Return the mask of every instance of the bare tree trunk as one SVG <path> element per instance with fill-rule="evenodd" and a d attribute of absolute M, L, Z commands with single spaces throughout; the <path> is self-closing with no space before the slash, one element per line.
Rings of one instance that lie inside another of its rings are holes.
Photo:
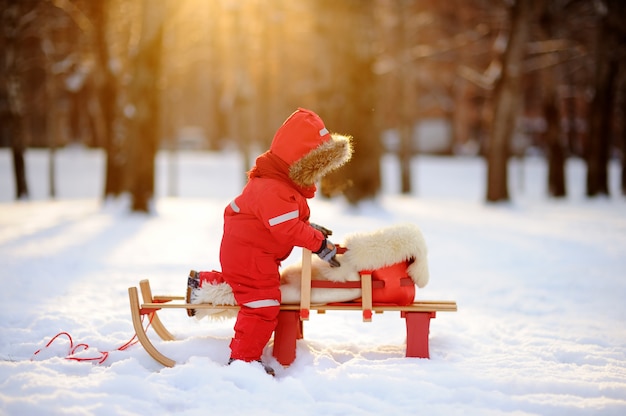
<path fill-rule="evenodd" d="M 284 49 L 279 47 L 282 37 L 281 31 L 286 26 L 275 22 L 285 18 L 280 11 L 285 7 L 282 0 L 275 0 L 271 3 L 275 7 L 269 8 L 263 3 L 259 3 L 259 13 L 263 18 L 263 33 L 261 48 L 264 52 L 261 57 L 262 79 L 257 98 L 257 105 L 260 115 L 258 120 L 259 128 L 259 137 L 255 138 L 260 141 L 260 148 L 265 149 L 269 148 L 278 121 L 277 116 L 282 117 L 279 102 L 283 98 L 274 92 L 280 89 L 277 83 L 278 76 L 274 73 L 281 67 L 277 64 L 284 61 Z M 288 68 L 283 68 L 288 71 Z"/>
<path fill-rule="evenodd" d="M 487 201 L 494 202 L 509 200 L 507 170 L 509 154 L 510 140 L 515 128 L 520 102 L 520 80 L 522 73 L 522 65 L 529 32 L 531 9 L 531 0 L 516 0 L 510 11 L 511 28 L 506 50 L 504 54 L 500 78 L 496 82 L 494 98 L 494 118 L 492 131 L 487 151 Z"/>
<path fill-rule="evenodd" d="M 50 56 L 47 56 L 46 69 L 46 79 L 45 83 L 46 89 L 46 103 L 49 108 L 46 114 L 46 124 L 48 147 L 49 147 L 48 158 L 49 162 L 48 167 L 49 197 L 52 199 L 56 199 L 56 153 L 58 140 L 57 135 L 58 118 L 59 118 L 58 112 L 54 111 L 54 104 L 53 104 L 56 94 L 56 86 L 54 76 L 52 69 L 52 64 Z"/>
<path fill-rule="evenodd" d="M 613 96 L 612 89 L 614 85 L 614 80 L 616 63 L 601 63 L 597 61 L 599 66 L 606 66 L 601 70 L 602 74 L 598 76 L 602 79 L 597 79 L 596 92 L 592 101 L 590 112 L 590 125 L 589 140 L 587 152 L 587 196 L 591 197 L 601 195 L 609 195 L 608 184 L 608 174 L 607 169 L 609 154 L 611 127 L 611 118 Z"/>
<path fill-rule="evenodd" d="M 251 88 L 249 76 L 247 69 L 248 46 L 246 40 L 246 28 L 243 18 L 244 6 L 234 1 L 222 17 L 223 31 L 222 36 L 227 36 L 228 32 L 232 34 L 226 48 L 221 51 L 226 67 L 230 69 L 224 77 L 220 101 L 220 109 L 225 116 L 229 139 L 235 141 L 242 156 L 246 170 L 254 165 L 254 156 L 251 151 L 251 133 L 250 100 Z M 247 172 L 242 171 L 242 180 L 247 182 Z"/>
<path fill-rule="evenodd" d="M 49 196 L 52 200 L 56 198 L 56 144 L 51 142 L 49 150 L 49 169 L 48 167 L 49 175 Z"/>
<path fill-rule="evenodd" d="M 0 3 L 4 12 L 1 13 L 4 39 L 4 66 L 3 70 L 5 83 L 4 88 L 7 94 L 8 108 L 6 120 L 11 140 L 11 144 L 16 194 L 16 199 L 27 199 L 29 194 L 26 177 L 26 171 L 24 155 L 25 150 L 24 111 L 22 88 L 18 64 L 18 38 L 20 34 L 20 20 L 22 11 L 18 2 L 9 1 Z"/>
<path fill-rule="evenodd" d="M 622 87 L 621 89 L 622 93 L 621 110 L 622 118 L 621 145 L 621 152 L 622 156 L 621 161 L 621 189 L 622 195 L 626 195 L 626 65 L 621 64 L 622 78 L 621 83 Z"/>
<path fill-rule="evenodd" d="M 11 145 L 13 164 L 15 183 L 15 198 L 19 200 L 29 198 L 29 193 L 26 175 L 25 150 L 25 135 L 23 123 L 23 114 L 20 109 L 20 104 L 21 98 L 19 94 L 9 92 L 9 109 L 8 122 L 11 139 Z M 15 89 L 19 88 L 19 81 L 15 78 L 8 81 L 13 85 L 9 89 Z"/>
<path fill-rule="evenodd" d="M 565 172 L 565 152 L 561 137 L 560 118 L 560 113 L 558 108 L 556 91 L 551 86 L 548 90 L 549 95 L 544 98 L 544 114 L 547 124 L 546 139 L 548 150 L 548 187 L 550 195 L 554 197 L 566 197 Z"/>
<path fill-rule="evenodd" d="M 108 15 L 110 2 L 106 0 L 100 0 L 89 4 L 93 7 L 94 31 L 94 39 L 96 51 L 97 66 L 96 83 L 97 96 L 101 113 L 101 128 L 106 156 L 104 194 L 105 198 L 112 196 L 119 196 L 124 190 L 124 158 L 121 139 L 116 136 L 114 125 L 116 118 L 117 89 L 115 76 L 111 67 L 109 48 L 109 42 L 107 42 L 107 33 L 109 29 L 109 19 Z"/>
<path fill-rule="evenodd" d="M 548 191 L 551 196 L 559 198 L 566 196 L 565 165 L 566 156 L 565 145 L 562 135 L 561 120 L 561 114 L 557 89 L 558 80 L 562 79 L 559 67 L 550 67 L 543 69 L 541 76 L 543 95 L 543 113 L 547 126 L 545 134 L 545 140 L 547 147 L 548 169 Z M 556 18 L 561 8 L 550 2 L 542 2 L 540 5 L 542 9 L 540 19 L 541 36 L 544 41 L 549 41 L 557 37 Z"/>
<path fill-rule="evenodd" d="M 154 194 L 154 180 L 155 158 L 160 136 L 160 105 L 159 80 L 161 72 L 161 62 L 163 30 L 164 5 L 160 2 L 152 2 L 148 0 L 143 1 L 141 36 L 134 62 L 134 68 L 131 92 L 134 107 L 134 111 L 131 130 L 130 153 L 130 175 L 131 181 L 132 211 L 141 212 L 150 212 L 150 203 Z"/>
<path fill-rule="evenodd" d="M 618 69 L 618 62 L 613 55 L 615 44 L 611 28 L 616 28 L 617 22 L 613 21 L 615 9 L 623 6 L 614 1 L 607 2 L 608 10 L 602 10 L 597 29 L 598 33 L 596 49 L 596 67 L 594 79 L 594 94 L 590 108 L 589 119 L 589 139 L 586 151 L 587 169 L 587 196 L 609 195 L 607 167 L 611 142 L 614 93 Z"/>
<path fill-rule="evenodd" d="M 17 133 L 14 127 L 12 137 L 12 151 L 16 193 L 15 195 L 16 199 L 27 199 L 29 196 L 28 188 L 25 171 L 24 147 L 21 142 L 20 133 Z"/>
<path fill-rule="evenodd" d="M 412 129 L 410 124 L 405 124 L 399 127 L 400 143 L 399 154 L 401 185 L 401 194 L 412 194 L 412 172 L 411 168 L 412 152 Z"/>
<path fill-rule="evenodd" d="M 413 158 L 413 137 L 415 121 L 415 110 L 417 99 L 415 75 L 415 68 L 408 62 L 399 59 L 398 66 L 398 90 L 400 109 L 399 108 L 400 120 L 399 133 L 400 137 L 399 156 L 401 187 L 401 194 L 411 194 L 413 190 L 411 162 Z M 398 57 L 404 57 L 406 53 L 405 51 L 410 49 L 415 42 L 409 23 L 413 18 L 415 3 L 416 2 L 412 1 L 407 4 L 407 2 L 399 2 L 395 5 L 398 16 L 398 32 L 399 46 L 400 50 L 396 52 Z"/>
<path fill-rule="evenodd" d="M 342 191 L 349 202 L 353 204 L 376 196 L 381 187 L 380 170 L 380 160 L 382 153 L 382 147 L 373 114 L 375 82 L 373 71 L 373 56 L 368 47 L 371 43 L 370 37 L 373 24 L 373 4 L 356 0 L 335 1 L 331 0 L 319 0 L 316 5 L 319 9 L 318 22 L 321 37 L 327 42 L 325 59 L 321 63 L 331 66 L 333 75 L 332 83 L 319 100 L 323 109 L 320 113 L 326 124 L 331 130 L 353 135 L 354 139 L 354 154 L 351 162 L 326 176 L 322 181 L 322 195 L 330 196 Z"/>

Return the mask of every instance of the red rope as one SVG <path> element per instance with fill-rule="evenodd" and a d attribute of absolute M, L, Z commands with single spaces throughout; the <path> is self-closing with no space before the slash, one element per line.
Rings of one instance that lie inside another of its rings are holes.
<path fill-rule="evenodd" d="M 100 356 L 90 357 L 76 357 L 77 352 L 89 350 L 89 345 L 85 343 L 80 343 L 74 346 L 73 340 L 71 336 L 68 332 L 63 331 L 54 336 L 44 347 L 34 352 L 31 361 L 44 349 L 49 347 L 61 336 L 66 336 L 70 343 L 69 351 L 65 359 L 82 362 L 83 361 L 96 361 L 101 365 L 108 357 L 110 352 L 106 351 L 100 352 Z M 135 333 L 131 339 L 121 346 L 115 349 L 117 351 L 123 351 L 139 342 Z M 151 314 L 149 322 L 144 329 L 144 333 L 148 329 L 152 321 L 154 314 Z M 144 315 L 142 318 L 142 327 L 143 325 Z"/>

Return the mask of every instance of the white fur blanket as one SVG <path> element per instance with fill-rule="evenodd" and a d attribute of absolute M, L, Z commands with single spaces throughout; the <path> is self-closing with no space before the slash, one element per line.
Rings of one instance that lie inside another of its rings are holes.
<path fill-rule="evenodd" d="M 348 235 L 340 245 L 348 249 L 344 254 L 336 256 L 342 266 L 334 268 L 316 256 L 312 256 L 312 279 L 342 282 L 360 280 L 359 270 L 375 270 L 405 261 L 413 260 L 407 268 L 407 273 L 417 287 L 422 288 L 428 283 L 429 275 L 427 257 L 427 247 L 420 228 L 413 224 L 407 223 L 387 227 L 371 232 L 362 232 Z M 282 304 L 296 304 L 300 302 L 301 262 L 285 267 L 281 273 L 281 284 Z M 215 285 L 204 285 L 193 293 L 192 303 L 211 303 L 232 305 L 236 304 L 230 286 L 225 283 Z M 315 304 L 350 301 L 361 297 L 361 289 L 343 289 L 313 288 L 311 292 L 311 302 Z M 233 311 L 217 311 L 200 309 L 195 316 L 199 318 L 209 315 L 215 317 L 233 316 Z"/>

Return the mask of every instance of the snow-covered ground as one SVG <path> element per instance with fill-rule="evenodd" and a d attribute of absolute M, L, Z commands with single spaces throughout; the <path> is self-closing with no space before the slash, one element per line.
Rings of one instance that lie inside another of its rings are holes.
<path fill-rule="evenodd" d="M 155 293 L 182 294 L 189 268 L 217 269 L 223 208 L 242 186 L 244 167 L 236 154 L 187 153 L 178 155 L 177 198 L 168 197 L 170 158 L 158 156 L 156 209 L 153 215 L 130 214 L 123 201 L 101 202 L 103 163 L 101 152 L 67 148 L 57 154 L 58 200 L 47 200 L 47 153 L 31 150 L 27 153 L 28 177 L 32 199 L 14 203 L 10 153 L 0 150 L 0 414 L 129 415 L 161 414 L 211 415 L 502 415 L 626 415 L 626 199 L 618 194 L 618 164 L 610 166 L 612 198 L 584 199 L 585 164 L 571 160 L 567 172 L 570 196 L 564 201 L 549 200 L 545 190 L 546 166 L 540 158 L 510 163 L 511 203 L 494 205 L 484 204 L 485 163 L 473 158 L 447 159 L 422 156 L 414 162 L 415 196 L 397 196 L 397 167 L 393 158 L 384 159 L 384 192 L 378 200 L 353 208 L 339 200 L 312 199 L 312 220 L 333 229 L 336 242 L 348 234 L 408 221 L 420 225 L 429 246 L 430 284 L 418 292 L 419 299 L 455 299 L 460 309 L 455 313 L 439 313 L 431 323 L 430 360 L 404 358 L 404 323 L 395 312 L 375 315 L 372 323 L 362 323 L 358 313 L 330 312 L 313 316 L 305 325 L 305 340 L 298 341 L 296 361 L 284 369 L 271 358 L 271 343 L 266 352 L 268 362 L 278 369 L 274 379 L 253 365 L 226 365 L 233 321 L 214 322 L 190 320 L 182 310 L 165 311 L 161 317 L 179 340 L 165 343 L 149 332 L 157 347 L 180 364 L 172 368 L 162 368 L 138 345 L 118 351 L 133 335 L 126 289 L 149 277 Z M 67 360 L 69 339 L 62 335 L 46 350 L 45 344 L 63 330 L 89 349 L 78 348 L 78 355 L 87 358 L 109 350 L 109 358 L 102 364 Z M 299 258 L 297 249 L 287 263 Z"/>

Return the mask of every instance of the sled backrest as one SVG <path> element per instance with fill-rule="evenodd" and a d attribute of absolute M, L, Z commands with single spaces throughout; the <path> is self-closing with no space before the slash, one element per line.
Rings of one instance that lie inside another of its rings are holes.
<path fill-rule="evenodd" d="M 303 247 L 302 260 L 301 283 L 300 316 L 301 320 L 309 320 L 311 305 L 311 295 L 312 281 L 311 277 L 312 269 L 311 260 L 312 252 Z M 360 286 L 362 293 L 362 299 L 361 303 L 363 312 L 363 320 L 367 322 L 371 321 L 372 315 L 372 271 L 359 271 L 361 279 Z M 354 284 L 354 282 L 333 282 L 337 288 L 345 288 Z M 347 250 L 340 246 L 337 251 L 342 253 Z"/>

